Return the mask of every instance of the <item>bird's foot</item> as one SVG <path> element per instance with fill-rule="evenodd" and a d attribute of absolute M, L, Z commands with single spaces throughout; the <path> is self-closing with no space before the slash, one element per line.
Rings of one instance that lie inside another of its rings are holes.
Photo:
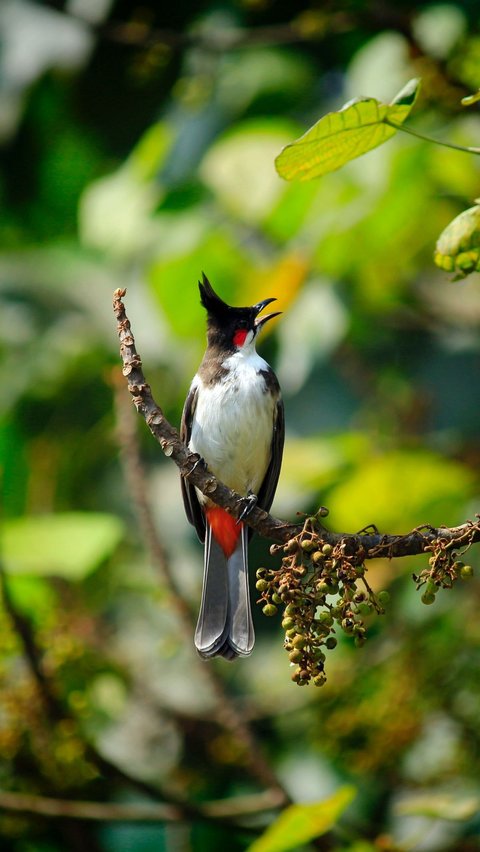
<path fill-rule="evenodd" d="M 379 531 L 376 525 L 374 524 L 370 524 L 360 530 L 355 534 L 360 535 L 366 535 L 368 534 L 379 535 Z"/>
<path fill-rule="evenodd" d="M 255 494 L 250 493 L 246 496 L 241 498 L 240 502 L 243 507 L 240 515 L 237 521 L 237 525 L 239 523 L 250 514 L 257 504 L 258 498 Z"/>
<path fill-rule="evenodd" d="M 200 465 L 204 461 L 202 457 L 197 454 L 194 454 L 198 456 L 196 460 L 193 464 L 189 471 L 184 474 L 184 478 L 188 479 L 189 476 L 194 472 L 198 465 Z"/>

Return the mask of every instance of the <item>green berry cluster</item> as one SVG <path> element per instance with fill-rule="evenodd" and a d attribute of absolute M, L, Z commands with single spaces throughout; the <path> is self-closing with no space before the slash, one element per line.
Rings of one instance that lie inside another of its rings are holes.
<path fill-rule="evenodd" d="M 340 630 L 352 638 L 357 646 L 362 646 L 366 639 L 365 617 L 374 612 L 383 613 L 389 592 L 374 593 L 367 582 L 363 563 L 358 561 L 358 554 L 348 554 L 345 542 L 341 541 L 334 546 L 324 541 L 309 518 L 298 536 L 292 538 L 284 545 L 273 545 L 270 550 L 271 554 L 282 553 L 282 564 L 278 570 L 258 568 L 256 587 L 260 594 L 259 601 L 266 616 L 274 616 L 281 605 L 285 607 L 281 625 L 285 632 L 285 647 L 291 664 L 296 667 L 291 678 L 296 684 L 322 686 L 326 681 L 325 666 L 326 652 L 337 645 L 336 631 Z"/>
<path fill-rule="evenodd" d="M 426 606 L 434 603 L 436 595 L 440 588 L 450 589 L 457 579 L 469 580 L 473 575 L 473 568 L 457 558 L 457 551 L 449 549 L 449 545 L 439 540 L 425 548 L 432 553 L 429 558 L 429 565 L 417 575 L 413 574 L 417 589 L 424 588 L 421 599 Z"/>

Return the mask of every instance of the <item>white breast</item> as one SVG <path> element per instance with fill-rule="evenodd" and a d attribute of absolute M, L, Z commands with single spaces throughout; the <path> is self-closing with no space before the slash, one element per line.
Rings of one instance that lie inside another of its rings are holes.
<path fill-rule="evenodd" d="M 239 352 L 228 357 L 222 365 L 229 371 L 227 376 L 218 384 L 206 386 L 197 375 L 193 383 L 198 389 L 197 401 L 189 446 L 203 457 L 214 474 L 230 487 L 242 494 L 257 493 L 263 480 L 270 461 L 274 411 L 276 402 L 266 390 L 265 379 L 258 371 L 268 369 L 268 364 L 253 350 L 247 354 Z"/>

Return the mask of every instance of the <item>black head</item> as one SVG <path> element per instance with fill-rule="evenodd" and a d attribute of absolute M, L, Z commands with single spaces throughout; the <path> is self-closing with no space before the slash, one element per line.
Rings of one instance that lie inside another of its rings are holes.
<path fill-rule="evenodd" d="M 199 284 L 201 302 L 207 313 L 208 341 L 210 345 L 215 344 L 232 350 L 241 349 L 247 340 L 253 340 L 265 323 L 277 315 L 281 312 L 271 313 L 259 319 L 258 314 L 268 305 L 277 299 L 269 298 L 250 307 L 233 307 L 228 305 L 216 294 L 206 276 L 202 272 L 202 280 Z"/>

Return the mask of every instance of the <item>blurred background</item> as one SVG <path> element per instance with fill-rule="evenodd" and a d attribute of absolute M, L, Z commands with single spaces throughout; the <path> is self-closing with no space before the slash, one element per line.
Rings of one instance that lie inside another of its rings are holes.
<path fill-rule="evenodd" d="M 327 659 L 327 685 L 300 689 L 292 683 L 279 620 L 255 612 L 258 644 L 252 657 L 234 664 L 200 664 L 194 653 L 185 610 L 164 577 L 169 571 L 186 605 L 195 614 L 201 586 L 202 549 L 184 516 L 176 467 L 164 457 L 131 405 L 119 369 L 118 342 L 111 306 L 113 289 L 127 286 L 126 307 L 155 397 L 175 426 L 205 344 L 205 319 L 196 284 L 203 270 L 224 299 L 242 306 L 275 295 L 283 315 L 265 332 L 258 348 L 278 373 L 285 397 L 287 429 L 285 460 L 273 514 L 290 519 L 325 504 L 331 530 L 354 532 L 374 522 L 381 532 L 406 532 L 418 524 L 457 525 L 479 511 L 480 289 L 478 273 L 459 283 L 433 265 L 432 256 L 439 232 L 480 194 L 480 160 L 399 133 L 389 143 L 316 182 L 288 185 L 275 174 L 273 159 L 323 114 L 365 94 L 389 102 L 412 76 L 423 78 L 420 99 L 408 123 L 418 131 L 462 145 L 480 145 L 479 106 L 463 108 L 460 99 L 480 88 L 480 10 L 476 2 L 420 3 L 403 2 L 244 0 L 163 3 L 104 0 L 3 0 L 0 9 L 0 356 L 0 438 L 3 606 L 0 612 L 0 830 L 1 849 L 16 852 L 195 850 L 244 850 L 275 813 L 259 814 L 245 829 L 204 819 L 146 825 L 109 821 L 87 823 L 13 811 L 4 792 L 101 802 L 206 801 L 260 793 L 276 782 L 296 801 L 322 800 L 349 782 L 358 790 L 332 846 L 352 852 L 480 848 L 480 592 L 476 578 L 439 593 L 434 606 L 424 606 L 410 576 L 426 566 L 425 557 L 369 565 L 372 586 L 391 591 L 387 615 L 373 619 L 363 649 L 344 635 Z M 230 706 L 265 750 L 267 769 L 252 764 L 252 749 L 227 718 Z M 252 571 L 270 559 L 267 541 L 251 544 Z M 464 560 L 479 565 L 475 548 Z"/>

